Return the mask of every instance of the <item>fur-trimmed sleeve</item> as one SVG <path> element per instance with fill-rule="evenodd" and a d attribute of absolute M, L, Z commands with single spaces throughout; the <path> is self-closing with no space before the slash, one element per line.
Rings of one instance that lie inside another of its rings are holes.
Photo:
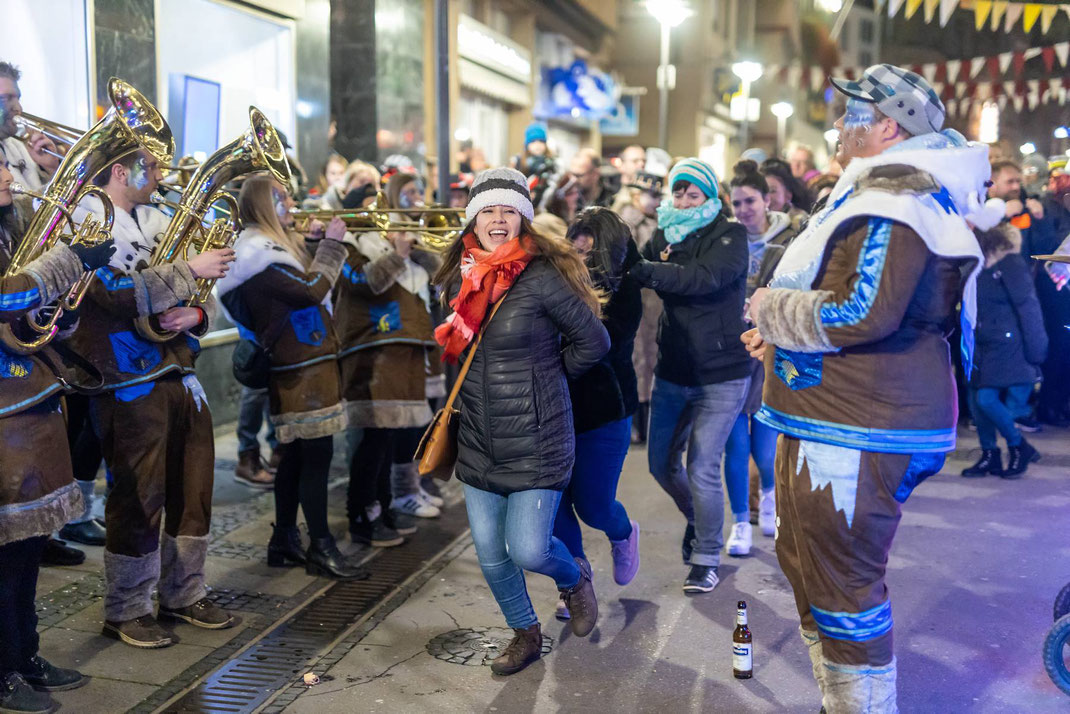
<path fill-rule="evenodd" d="M 27 265 L 24 271 L 0 280 L 0 321 L 9 321 L 17 318 L 31 309 L 50 304 L 59 296 L 67 291 L 83 274 L 85 270 L 77 256 L 64 244 L 59 244 Z"/>
<path fill-rule="evenodd" d="M 820 321 L 820 312 L 823 305 L 835 296 L 831 291 L 803 291 L 779 288 L 770 290 L 761 303 L 757 318 L 759 332 L 765 341 L 783 349 L 799 352 L 820 352 L 835 351 Z"/>
<path fill-rule="evenodd" d="M 101 268 L 96 273 L 98 280 L 94 281 L 89 294 L 92 300 L 114 314 L 131 319 L 158 314 L 192 298 L 197 289 L 196 280 L 186 261 L 177 261 L 173 263 L 149 268 L 127 274 L 112 266 Z"/>

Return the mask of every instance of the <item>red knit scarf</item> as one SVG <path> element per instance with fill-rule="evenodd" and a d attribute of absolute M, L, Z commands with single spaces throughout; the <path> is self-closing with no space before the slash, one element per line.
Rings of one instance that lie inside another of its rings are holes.
<path fill-rule="evenodd" d="M 531 245 L 528 236 L 517 237 L 499 246 L 492 252 L 484 250 L 473 233 L 468 233 L 462 237 L 465 249 L 461 257 L 461 269 L 462 279 L 460 291 L 450 305 L 454 311 L 435 331 L 435 339 L 444 348 L 443 361 L 456 363 L 464 350 L 473 340 L 481 327 L 490 307 L 501 298 L 535 255 L 524 248 Z"/>

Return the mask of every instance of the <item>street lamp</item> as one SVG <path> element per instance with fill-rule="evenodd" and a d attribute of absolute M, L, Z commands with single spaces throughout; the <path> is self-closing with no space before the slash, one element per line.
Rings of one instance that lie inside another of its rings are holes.
<path fill-rule="evenodd" d="M 777 118 L 777 154 L 780 155 L 783 153 L 786 141 L 786 125 L 787 119 L 793 115 L 793 105 L 789 102 L 785 101 L 781 101 L 771 105 L 770 110 Z"/>
<path fill-rule="evenodd" d="M 732 64 L 731 68 L 733 72 L 741 81 L 741 91 L 744 106 L 749 108 L 750 90 L 750 84 L 760 78 L 763 72 L 762 67 L 758 62 L 750 61 L 740 61 Z M 749 136 L 749 111 L 741 121 L 740 138 L 741 151 L 748 148 Z"/>
<path fill-rule="evenodd" d="M 1027 156 L 1036 152 L 1036 145 L 1032 142 L 1027 142 L 1019 147 L 1020 151 L 1023 156 Z"/>
<path fill-rule="evenodd" d="M 693 14 L 686 0 L 647 0 L 646 6 L 651 15 L 659 22 L 661 31 L 660 44 L 660 60 L 657 72 L 657 85 L 659 89 L 659 148 L 667 149 L 669 91 L 675 87 L 675 67 L 670 64 L 670 41 L 671 29 L 681 23 Z"/>
<path fill-rule="evenodd" d="M 1055 129 L 1053 133 L 1054 137 L 1058 139 L 1063 139 L 1070 138 L 1070 129 L 1066 126 L 1060 126 Z"/>

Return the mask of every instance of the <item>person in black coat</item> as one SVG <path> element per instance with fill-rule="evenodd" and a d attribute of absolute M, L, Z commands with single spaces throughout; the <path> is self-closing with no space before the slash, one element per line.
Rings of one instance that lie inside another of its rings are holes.
<path fill-rule="evenodd" d="M 752 368 L 738 335 L 742 333 L 749 251 L 745 227 L 726 218 L 717 190 L 718 180 L 711 166 L 697 159 L 678 161 L 668 177 L 673 196 L 658 208 L 658 230 L 641 252 L 643 258 L 629 272 L 642 286 L 654 289 L 665 304 L 658 331 L 658 355 L 652 399 L 648 443 L 649 470 L 688 521 L 682 546 L 684 561 L 692 566 L 683 585 L 685 593 L 711 592 L 718 583 L 717 570 L 724 541 L 724 501 L 720 469 L 725 443 L 745 401 Z M 686 450 L 687 466 L 682 461 Z"/>
<path fill-rule="evenodd" d="M 638 405 L 637 381 L 632 361 L 633 346 L 643 309 L 640 285 L 626 273 L 640 259 L 629 226 L 609 208 L 592 207 L 583 211 L 568 229 L 567 238 L 580 256 L 584 257 L 596 286 L 609 296 L 603 311 L 603 324 L 610 335 L 610 349 L 601 361 L 578 379 L 568 379 L 576 432 L 575 461 L 570 481 L 559 506 L 554 532 L 574 557 L 586 560 L 578 517 L 591 527 L 603 531 L 610 540 L 616 584 L 625 586 L 634 578 L 639 566 L 639 528 L 616 497 L 617 486 L 630 443 L 631 419 Z M 570 616 L 562 600 L 558 601 L 557 618 L 567 620 Z"/>
<path fill-rule="evenodd" d="M 524 176 L 514 169 L 490 169 L 475 178 L 466 212 L 468 223 L 461 237 L 448 249 L 434 281 L 450 299 L 453 312 L 435 332 L 447 359 L 457 359 L 475 343 L 481 326 L 484 330 L 460 389 L 457 477 L 463 484 L 471 530 L 482 571 L 515 637 L 491 667 L 496 674 L 513 674 L 541 656 L 541 631 L 525 586 L 524 569 L 553 577 L 572 614 L 571 630 L 579 637 L 588 635 L 598 614 L 589 565 L 575 559 L 552 533 L 557 507 L 574 466 L 575 436 L 567 379 L 579 377 L 603 358 L 610 346 L 609 336 L 599 321 L 600 302 L 583 261 L 564 243 L 540 235 L 531 227 L 533 209 Z"/>
<path fill-rule="evenodd" d="M 982 447 L 981 460 L 961 473 L 965 477 L 977 477 L 991 474 L 1010 479 L 1021 477 L 1030 462 L 1040 459 L 1039 453 L 1021 436 L 1014 419 L 1029 413 L 1028 401 L 1047 353 L 1048 340 L 1029 267 L 1020 254 L 1021 233 L 1007 222 L 987 231 L 975 230 L 987 262 L 977 281 L 978 296 L 974 364 L 969 380 L 969 403 Z M 996 439 L 997 429 L 1006 439 L 1009 453 L 1007 468 L 1003 469 Z"/>

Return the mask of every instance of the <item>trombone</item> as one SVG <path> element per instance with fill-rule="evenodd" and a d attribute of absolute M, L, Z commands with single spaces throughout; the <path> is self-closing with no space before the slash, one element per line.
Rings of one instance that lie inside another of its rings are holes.
<path fill-rule="evenodd" d="M 420 246 L 427 251 L 440 252 L 446 250 L 463 230 L 460 218 L 464 209 L 438 208 L 433 207 L 407 210 L 380 210 L 373 204 L 363 209 L 319 210 L 308 210 L 291 209 L 290 214 L 295 219 L 295 230 L 300 233 L 306 233 L 312 220 L 329 221 L 337 216 L 346 222 L 347 230 L 352 233 L 364 233 L 368 232 L 384 234 L 392 232 L 412 232 L 418 235 Z M 422 214 L 419 221 L 396 220 L 391 213 Z"/>
<path fill-rule="evenodd" d="M 31 133 L 41 133 L 58 145 L 68 148 L 77 142 L 86 132 L 27 113 L 22 113 L 13 117 L 16 128 L 15 138 L 28 145 Z M 61 160 L 64 158 L 64 154 L 47 149 L 41 151 Z"/>

